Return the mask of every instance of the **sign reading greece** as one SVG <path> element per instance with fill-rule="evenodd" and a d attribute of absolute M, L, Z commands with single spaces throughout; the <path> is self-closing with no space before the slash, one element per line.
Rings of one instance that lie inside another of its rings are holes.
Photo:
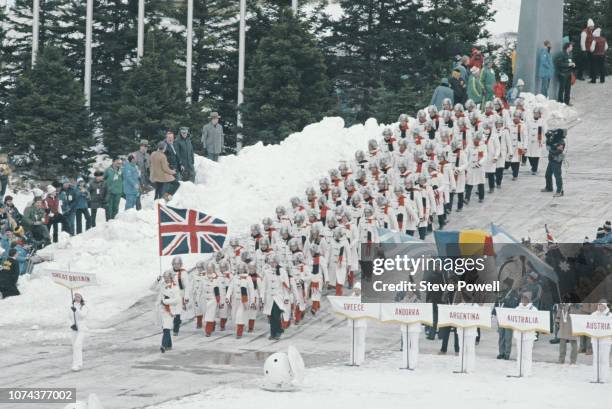
<path fill-rule="evenodd" d="M 424 324 L 433 325 L 433 309 L 431 303 L 385 303 L 380 305 L 381 311 L 381 321 L 386 322 L 395 322 L 403 324 L 407 324 L 420 322 Z"/>
<path fill-rule="evenodd" d="M 328 298 L 335 313 L 342 316 L 353 319 L 360 319 L 369 318 L 378 320 L 380 317 L 380 304 L 368 303 L 362 303 L 360 297 L 336 296 L 329 296 Z"/>
<path fill-rule="evenodd" d="M 75 289 L 84 287 L 97 285 L 97 279 L 95 274 L 68 271 L 56 270 L 48 270 L 48 274 L 54 282 L 70 289 Z"/>
<path fill-rule="evenodd" d="M 512 329 L 520 332 L 531 331 L 537 331 L 546 333 L 550 333 L 550 312 L 548 311 L 529 310 L 525 309 L 504 308 L 496 307 L 496 312 L 498 324 L 498 327 Z"/>
<path fill-rule="evenodd" d="M 572 335 L 582 335 L 597 338 L 605 338 L 612 337 L 612 316 L 580 315 L 570 314 L 572 326 Z"/>
<path fill-rule="evenodd" d="M 453 305 L 444 305 L 440 304 L 438 307 L 438 327 L 452 326 L 464 328 L 471 327 L 482 327 L 491 328 L 491 306 L 465 305 L 461 304 Z"/>

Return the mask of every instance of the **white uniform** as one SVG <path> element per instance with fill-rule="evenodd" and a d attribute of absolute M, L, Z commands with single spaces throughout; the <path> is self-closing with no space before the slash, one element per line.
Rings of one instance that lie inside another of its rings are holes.
<path fill-rule="evenodd" d="M 202 283 L 206 276 L 205 270 L 201 273 L 197 273 L 192 276 L 191 284 L 191 288 L 190 299 L 192 302 L 195 317 L 202 317 L 205 312 L 205 306 L 201 302 L 201 295 Z"/>
<path fill-rule="evenodd" d="M 499 139 L 500 145 L 500 158 L 497 163 L 496 168 L 505 168 L 505 162 L 508 161 L 509 163 L 509 156 L 513 150 L 510 138 L 508 129 L 504 127 L 500 129 L 495 128 L 493 132 L 496 134 Z"/>
<path fill-rule="evenodd" d="M 546 151 L 545 142 L 545 135 L 547 131 L 547 123 L 541 116 L 538 120 L 532 118 L 527 121 L 528 137 L 526 147 L 526 155 L 529 157 L 534 157 L 538 158 L 543 157 Z"/>
<path fill-rule="evenodd" d="M 535 335 L 535 331 L 524 331 L 522 332 L 514 330 L 513 335 L 517 349 L 517 367 L 519 376 L 530 376 L 532 372 L 532 355 L 534 342 L 536 337 Z M 537 308 L 530 303 L 526 305 L 520 304 L 515 309 L 520 309 L 537 310 Z M 520 358 L 522 355 L 522 361 Z"/>
<path fill-rule="evenodd" d="M 487 138 L 486 135 L 483 142 L 486 146 L 487 150 L 487 155 L 486 160 L 484 163 L 484 173 L 495 173 L 496 169 L 500 162 L 503 163 L 501 152 L 501 146 L 499 138 L 499 135 L 492 132 Z"/>
<path fill-rule="evenodd" d="M 284 268 L 279 268 L 279 274 L 277 275 L 275 269 L 268 265 L 265 266 L 264 273 L 263 284 L 262 288 L 264 305 L 263 312 L 266 315 L 271 316 L 273 305 L 275 302 L 282 313 L 289 311 L 289 288 L 290 290 L 289 280 Z"/>
<path fill-rule="evenodd" d="M 204 320 L 207 324 L 215 322 L 219 307 L 225 298 L 223 292 L 224 292 L 224 288 L 218 275 L 216 274 L 207 274 L 205 278 L 201 282 L 201 288 L 199 293 L 200 297 L 199 303 L 203 307 L 204 313 Z"/>
<path fill-rule="evenodd" d="M 73 351 L 73 359 L 72 370 L 80 370 L 83 366 L 83 347 L 84 339 L 87 334 L 88 329 L 87 324 L 87 317 L 90 309 L 85 305 L 75 305 L 76 311 L 69 310 L 69 321 L 71 326 L 76 324 L 77 331 L 72 330 L 71 335 Z"/>
<path fill-rule="evenodd" d="M 509 126 L 509 138 L 511 149 L 508 154 L 513 156 L 506 160 L 510 162 L 516 163 L 520 162 L 522 154 L 525 150 L 526 142 L 528 138 L 528 133 L 527 129 L 522 121 L 518 124 L 513 123 L 515 122 L 511 122 Z"/>
<path fill-rule="evenodd" d="M 329 283 L 336 286 L 337 295 L 342 295 L 342 287 L 343 287 L 347 277 L 348 267 L 348 260 L 350 256 L 349 244 L 346 238 L 342 238 L 341 240 L 332 239 L 330 242 L 330 251 L 328 259 L 328 263 Z"/>
<path fill-rule="evenodd" d="M 591 342 L 593 350 L 592 360 L 593 364 L 593 381 L 607 382 L 609 381 L 610 367 L 610 350 L 612 342 L 612 338 L 608 337 L 609 338 L 591 338 Z M 597 316 L 605 316 L 610 317 L 612 315 L 607 307 L 604 312 L 595 311 L 590 315 Z"/>
<path fill-rule="evenodd" d="M 232 318 L 235 325 L 244 327 L 244 326 L 248 321 L 248 314 L 250 307 L 255 303 L 255 292 L 251 278 L 246 274 L 242 274 L 233 276 L 231 283 L 228 288 L 226 296 L 226 304 L 231 304 L 232 308 L 231 307 Z"/>
<path fill-rule="evenodd" d="M 474 186 L 485 183 L 485 176 L 484 165 L 487 159 L 487 147 L 482 142 L 477 146 L 473 145 L 467 148 L 466 154 L 468 163 L 466 174 L 466 184 Z"/>
<path fill-rule="evenodd" d="M 468 164 L 467 157 L 465 151 L 461 150 L 458 153 L 454 152 L 451 161 L 453 164 L 453 170 L 455 182 L 455 193 L 465 193 L 466 175 L 466 171 Z"/>

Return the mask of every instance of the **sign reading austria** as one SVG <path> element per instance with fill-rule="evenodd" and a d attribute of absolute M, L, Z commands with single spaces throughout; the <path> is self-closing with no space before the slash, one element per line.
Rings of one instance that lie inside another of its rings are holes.
<path fill-rule="evenodd" d="M 433 325 L 433 313 L 432 304 L 428 303 L 386 303 L 381 305 L 381 321 L 388 323 L 394 322 L 404 324 L 416 323 L 419 322 L 424 324 Z"/>
<path fill-rule="evenodd" d="M 376 303 L 362 303 L 360 297 L 334 296 L 329 296 L 328 298 L 335 313 L 351 319 L 360 319 L 369 318 L 378 320 L 380 316 L 380 304 Z"/>
<path fill-rule="evenodd" d="M 605 338 L 612 337 L 612 316 L 581 315 L 570 314 L 572 325 L 572 335 L 581 335 L 596 338 Z"/>
<path fill-rule="evenodd" d="M 438 305 L 438 327 L 452 326 L 464 328 L 473 327 L 482 327 L 491 328 L 491 307 L 485 306 L 457 304 L 458 305 Z"/>
<path fill-rule="evenodd" d="M 531 331 L 537 331 L 545 333 L 550 333 L 550 311 L 529 310 L 525 309 L 504 308 L 496 307 L 496 312 L 498 324 L 498 327 L 512 329 L 520 332 Z"/>

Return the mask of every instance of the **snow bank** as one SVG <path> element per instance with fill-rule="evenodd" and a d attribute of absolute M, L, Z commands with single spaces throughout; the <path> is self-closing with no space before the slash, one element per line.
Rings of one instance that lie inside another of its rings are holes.
<path fill-rule="evenodd" d="M 285 407 L 295 409 L 308 409 L 319 406 L 345 408 L 400 408 L 404 407 L 423 408 L 428 407 L 461 409 L 484 408 L 509 409 L 537 407 L 543 409 L 597 409 L 608 407 L 612 394 L 609 386 L 587 383 L 593 368 L 585 365 L 562 365 L 546 363 L 534 363 L 533 376 L 529 378 L 506 378 L 506 374 L 516 373 L 516 362 L 477 357 L 476 372 L 469 374 L 452 374 L 453 369 L 460 368 L 460 357 L 429 355 L 420 355 L 418 369 L 414 372 L 399 370 L 401 358 L 399 352 L 379 359 L 375 357 L 361 367 L 328 366 L 306 370 L 305 382 L 300 391 L 283 393 L 269 392 L 259 389 L 257 383 L 263 379 L 263 372 L 252 380 L 233 385 L 221 386 L 205 392 L 179 400 L 148 407 L 148 409 L 198 409 L 214 403 L 217 407 L 260 409 L 269 409 L 273 398 L 275 407 Z"/>
<path fill-rule="evenodd" d="M 341 160 L 347 160 L 353 157 L 355 150 L 366 148 L 368 138 L 380 138 L 383 126 L 372 118 L 364 124 L 345 128 L 342 118 L 326 118 L 320 122 L 308 126 L 301 132 L 292 134 L 279 144 L 264 146 L 260 143 L 246 148 L 238 155 L 222 157 L 217 164 L 201 157 L 196 157 L 197 183 L 183 183 L 172 201 L 171 206 L 195 208 L 220 218 L 228 223 L 230 235 L 245 234 L 250 224 L 261 221 L 263 217 L 273 215 L 275 206 L 288 203 L 291 196 L 304 196 L 304 191 Z M 105 223 L 99 218 L 97 227 L 75 237 L 69 237 L 43 251 L 54 255 L 54 261 L 37 266 L 32 278 L 21 278 L 20 285 L 21 296 L 3 300 L 3 309 L 12 313 L 0 315 L 0 327 L 12 325 L 23 329 L 35 326 L 56 328 L 67 321 L 66 311 L 70 301 L 67 290 L 54 284 L 43 273 L 47 267 L 97 274 L 100 286 L 83 289 L 84 296 L 92 306 L 91 319 L 93 328 L 101 321 L 121 312 L 147 294 L 148 287 L 159 273 L 160 263 L 157 253 L 157 217 L 153 207 L 152 195 L 143 200 L 143 210 L 121 212 L 115 220 Z M 576 117 L 575 111 L 561 104 L 524 93 L 528 110 L 534 103 L 543 104 L 550 118 L 566 121 Z M 200 255 L 183 256 L 188 265 L 193 265 Z M 171 258 L 163 258 L 162 269 L 168 268 Z M 26 202 L 25 197 L 20 197 L 20 202 Z M 40 331 L 41 336 L 52 336 Z"/>

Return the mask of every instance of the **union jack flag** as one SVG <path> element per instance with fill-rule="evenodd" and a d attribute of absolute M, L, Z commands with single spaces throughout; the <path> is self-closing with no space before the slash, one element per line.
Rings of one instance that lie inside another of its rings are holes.
<path fill-rule="evenodd" d="M 191 209 L 180 209 L 166 206 L 159 204 L 158 209 L 159 233 L 159 252 L 160 256 L 166 256 L 178 254 L 195 253 L 210 253 L 221 250 L 227 235 L 227 224 L 223 221 L 207 214 Z"/>

